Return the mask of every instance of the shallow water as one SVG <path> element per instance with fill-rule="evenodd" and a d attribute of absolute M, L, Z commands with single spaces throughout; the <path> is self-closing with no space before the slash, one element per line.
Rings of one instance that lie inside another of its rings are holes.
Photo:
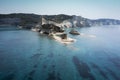
<path fill-rule="evenodd" d="M 4 30 L 0 30 L 0 80 L 120 80 L 120 51 L 120 44 L 119 46 L 120 40 L 120 35 L 119 37 L 120 31 L 120 26 L 104 26 L 100 27 L 93 27 L 77 29 L 78 31 L 82 33 L 82 35 L 76 36 L 71 35 L 69 34 L 70 37 L 76 39 L 76 42 L 66 45 L 68 44 L 62 44 L 49 37 L 40 35 L 39 33 L 34 32 L 27 30 Z"/>

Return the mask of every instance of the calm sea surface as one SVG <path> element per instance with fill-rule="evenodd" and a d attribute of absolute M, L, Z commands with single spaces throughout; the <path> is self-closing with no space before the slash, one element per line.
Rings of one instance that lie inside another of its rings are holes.
<path fill-rule="evenodd" d="M 60 43 L 49 37 L 40 35 L 39 33 L 30 31 L 28 30 L 14 30 L 4 29 L 0 30 L 0 80 L 120 80 L 120 26 L 103 26 L 99 27 L 93 27 L 77 29 L 81 34 L 82 35 L 77 36 L 73 36 L 69 34 L 70 37 L 76 39 L 76 42 L 75 42 L 71 44 L 64 44 Z"/>

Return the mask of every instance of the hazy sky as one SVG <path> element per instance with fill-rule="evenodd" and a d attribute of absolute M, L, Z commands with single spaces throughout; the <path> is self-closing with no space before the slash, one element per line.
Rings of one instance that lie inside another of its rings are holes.
<path fill-rule="evenodd" d="M 109 18 L 120 19 L 120 0 L 0 0 L 0 13 L 4 14 L 5 12 L 5 14 L 10 13 L 27 13 L 44 14 L 52 15 L 55 14 L 64 14 L 75 15 L 79 15 L 84 17 L 93 19 L 102 18 Z"/>

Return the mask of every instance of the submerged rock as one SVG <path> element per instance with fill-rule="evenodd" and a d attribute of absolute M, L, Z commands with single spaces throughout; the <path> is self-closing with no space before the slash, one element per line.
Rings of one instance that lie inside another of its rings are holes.
<path fill-rule="evenodd" d="M 57 72 L 53 71 L 48 74 L 48 78 L 45 80 L 62 80 L 60 76 L 60 73 L 55 73 Z M 56 74 L 57 74 L 57 75 L 56 76 Z"/>
<path fill-rule="evenodd" d="M 16 74 L 12 73 L 10 74 L 9 74 L 2 79 L 3 80 L 14 80 L 15 75 Z"/>
<path fill-rule="evenodd" d="M 30 57 L 33 59 L 37 59 L 42 55 L 44 54 L 37 53 L 35 54 L 34 54 Z"/>
<path fill-rule="evenodd" d="M 83 79 L 88 80 L 96 80 L 94 76 L 93 76 L 89 67 L 87 64 L 81 61 L 75 56 L 73 58 L 73 63 L 74 63 L 77 70 L 79 74 Z"/>
<path fill-rule="evenodd" d="M 25 74 L 24 80 L 34 80 L 33 77 L 36 71 L 37 70 L 34 70 L 30 71 L 26 76 Z"/>
<path fill-rule="evenodd" d="M 108 80 L 108 77 L 106 73 L 97 65 L 93 63 L 91 63 L 92 67 L 97 70 L 98 70 L 101 75 L 107 80 Z"/>
<path fill-rule="evenodd" d="M 119 69 L 120 69 L 120 58 L 118 57 L 114 57 L 116 58 L 109 58 L 110 61 Z"/>
<path fill-rule="evenodd" d="M 114 72 L 108 68 L 105 69 L 112 75 L 110 76 L 113 76 L 115 80 L 120 80 L 120 77 L 115 74 L 115 72 Z"/>

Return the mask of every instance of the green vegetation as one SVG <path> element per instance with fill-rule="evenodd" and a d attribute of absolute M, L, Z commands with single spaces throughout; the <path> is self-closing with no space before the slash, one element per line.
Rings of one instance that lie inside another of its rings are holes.
<path fill-rule="evenodd" d="M 20 19 L 17 24 L 15 24 L 15 21 L 13 21 L 14 24 L 13 25 L 18 25 L 26 27 L 31 26 L 37 24 L 40 20 L 41 15 L 40 17 L 40 15 L 30 14 L 24 14 L 21 13 L 17 14 L 7 14 L 9 15 L 5 14 L 0 14 L 0 19 L 5 19 L 6 18 L 17 19 L 15 18 Z M 3 22 L 6 23 L 7 25 L 7 22 Z"/>
<path fill-rule="evenodd" d="M 72 19 L 74 17 L 72 16 L 61 14 L 59 15 L 43 15 L 43 17 L 47 20 L 53 21 L 59 23 L 60 23 L 65 20 Z"/>

